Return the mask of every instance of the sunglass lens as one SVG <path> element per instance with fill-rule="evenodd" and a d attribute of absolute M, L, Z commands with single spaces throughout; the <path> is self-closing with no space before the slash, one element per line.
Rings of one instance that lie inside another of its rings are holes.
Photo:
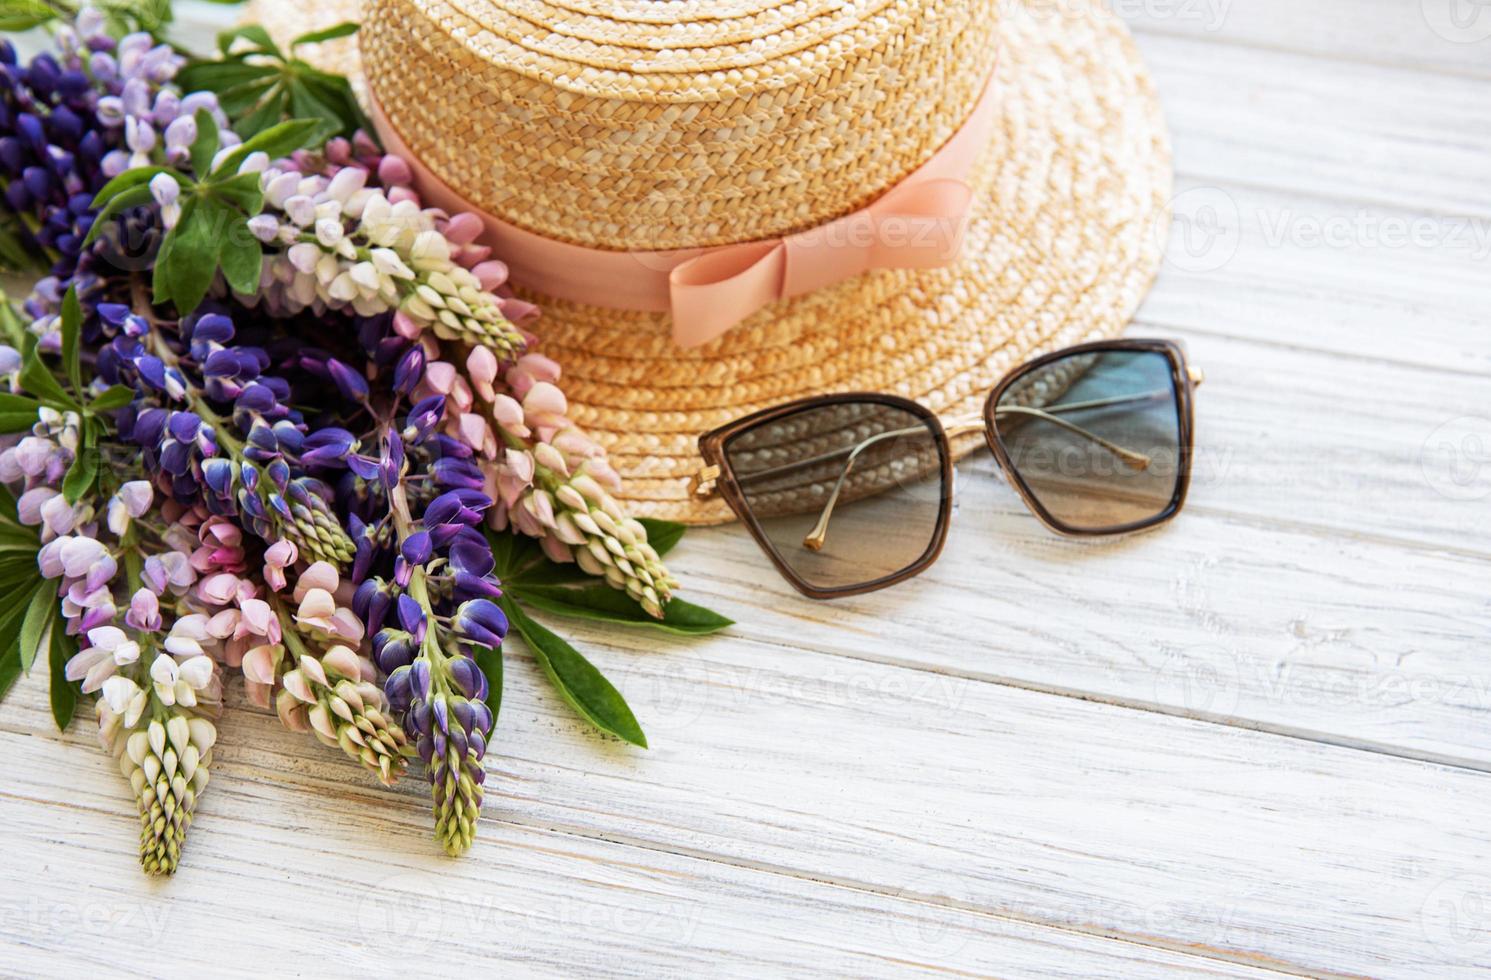
<path fill-rule="evenodd" d="M 813 404 L 787 415 L 775 417 L 735 434 L 724 444 L 724 452 L 751 519 L 775 556 L 811 589 L 825 591 L 847 591 L 879 582 L 915 566 L 935 551 L 945 513 L 943 479 L 945 448 L 930 414 L 882 401 Z"/>
<path fill-rule="evenodd" d="M 1171 356 L 1161 351 L 1114 350 L 1077 353 L 1027 370 L 1012 381 L 991 408 L 991 424 L 1020 482 L 1056 522 L 1075 532 L 1116 532 L 1155 522 L 1172 511 L 1183 470 L 1180 403 Z"/>

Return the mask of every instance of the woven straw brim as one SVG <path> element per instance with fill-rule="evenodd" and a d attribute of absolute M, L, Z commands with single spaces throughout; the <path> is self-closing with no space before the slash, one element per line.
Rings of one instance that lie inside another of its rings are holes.
<path fill-rule="evenodd" d="M 1011 369 L 1040 352 L 1121 333 L 1153 280 L 1164 248 L 1171 173 L 1167 134 L 1152 84 L 1125 27 L 1099 3 L 1004 5 L 999 28 L 1002 52 L 996 75 L 1000 119 L 994 140 L 971 178 L 977 196 L 960 262 L 932 271 L 878 271 L 763 310 L 717 341 L 696 350 L 680 350 L 672 343 L 667 316 L 576 305 L 534 296 L 545 312 L 537 328 L 544 351 L 561 363 L 573 418 L 607 448 L 626 481 L 624 496 L 633 513 L 702 524 L 733 517 L 722 501 L 692 499 L 688 481 L 700 466 L 696 445 L 699 434 L 763 407 L 811 394 L 846 391 L 883 391 L 916 399 L 946 417 L 976 416 L 988 391 Z M 305 7 L 282 0 L 259 0 L 254 15 L 280 37 L 309 29 Z M 341 41 L 314 55 L 335 69 L 356 73 L 355 47 Z M 316 23 L 356 18 L 356 4 L 340 1 L 315 8 Z M 981 439 L 971 436 L 954 448 L 960 455 L 977 447 Z"/>

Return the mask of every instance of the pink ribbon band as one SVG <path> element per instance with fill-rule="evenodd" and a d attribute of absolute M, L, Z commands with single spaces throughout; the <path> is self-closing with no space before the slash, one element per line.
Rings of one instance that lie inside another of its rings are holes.
<path fill-rule="evenodd" d="M 684 349 L 703 345 L 773 302 L 810 293 L 874 269 L 900 268 L 923 269 L 950 265 L 960 256 L 972 192 L 966 179 L 979 153 L 991 140 L 996 116 L 993 81 L 986 86 L 967 121 L 929 160 L 868 206 L 817 227 L 780 238 L 712 247 L 661 251 L 612 251 L 559 241 L 527 231 L 471 204 L 441 180 L 410 151 L 369 91 L 372 120 L 386 149 L 409 163 L 423 203 L 452 213 L 473 212 L 485 225 L 485 241 L 509 268 L 511 281 L 542 294 L 578 303 L 616 309 L 671 313 L 674 341 Z"/>

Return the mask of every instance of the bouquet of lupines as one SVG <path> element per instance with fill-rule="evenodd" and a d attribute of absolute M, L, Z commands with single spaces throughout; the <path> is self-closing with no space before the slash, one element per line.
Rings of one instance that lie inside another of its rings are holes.
<path fill-rule="evenodd" d="M 535 351 L 535 309 L 505 289 L 505 267 L 477 242 L 479 220 L 421 207 L 408 166 L 365 135 L 344 81 L 308 74 L 254 27 L 224 36 L 221 60 L 193 63 L 185 75 L 219 91 L 185 91 L 175 82 L 189 60 L 169 45 L 87 10 L 55 27 L 55 48 L 22 64 L 9 42 L 0 42 L 0 260 L 47 269 L 22 308 L 0 305 L 0 592 L 21 598 L 0 612 L 0 696 L 45 652 L 55 721 L 65 728 L 80 695 L 93 701 L 103 746 L 115 756 L 140 809 L 141 861 L 148 873 L 172 873 L 209 772 L 225 688 L 344 754 L 385 785 L 421 765 L 430 783 L 437 839 L 453 855 L 470 847 L 485 789 L 484 758 L 498 714 L 504 637 L 517 631 L 566 702 L 603 730 L 642 746 L 646 738 L 621 696 L 577 650 L 535 620 L 528 610 L 702 634 L 729 622 L 672 597 L 677 583 L 661 559 L 682 528 L 630 518 L 612 496 L 620 482 L 601 448 L 568 420 L 558 365 Z M 287 76 L 331 87 L 314 119 L 284 118 L 297 100 L 268 94 Z"/>

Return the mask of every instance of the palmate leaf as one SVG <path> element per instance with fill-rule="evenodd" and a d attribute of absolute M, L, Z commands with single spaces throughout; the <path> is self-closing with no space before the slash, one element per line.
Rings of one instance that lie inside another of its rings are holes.
<path fill-rule="evenodd" d="M 88 407 L 93 413 L 102 413 L 116 410 L 127 405 L 133 400 L 135 393 L 132 388 L 122 385 L 113 385 L 91 401 Z"/>
<path fill-rule="evenodd" d="M 79 406 L 75 400 L 67 394 L 53 375 L 51 369 L 41 359 L 37 348 L 33 346 L 24 357 L 19 377 L 20 387 L 43 403 L 55 408 L 76 410 Z"/>
<path fill-rule="evenodd" d="M 358 29 L 356 24 L 346 23 L 302 35 L 292 42 L 290 54 L 280 49 L 259 25 L 249 25 L 219 35 L 219 61 L 197 60 L 187 65 L 177 78 L 185 89 L 214 91 L 238 134 L 247 140 L 294 116 L 315 121 L 314 141 L 320 143 L 336 135 L 347 136 L 369 127 L 346 78 L 322 71 L 293 55 L 295 47 L 348 37 Z"/>
<path fill-rule="evenodd" d="M 206 108 L 198 109 L 194 117 L 197 128 L 197 135 L 190 147 L 190 159 L 194 173 L 200 178 L 208 174 L 211 169 L 211 163 L 219 148 L 219 133 L 215 118 Z"/>

